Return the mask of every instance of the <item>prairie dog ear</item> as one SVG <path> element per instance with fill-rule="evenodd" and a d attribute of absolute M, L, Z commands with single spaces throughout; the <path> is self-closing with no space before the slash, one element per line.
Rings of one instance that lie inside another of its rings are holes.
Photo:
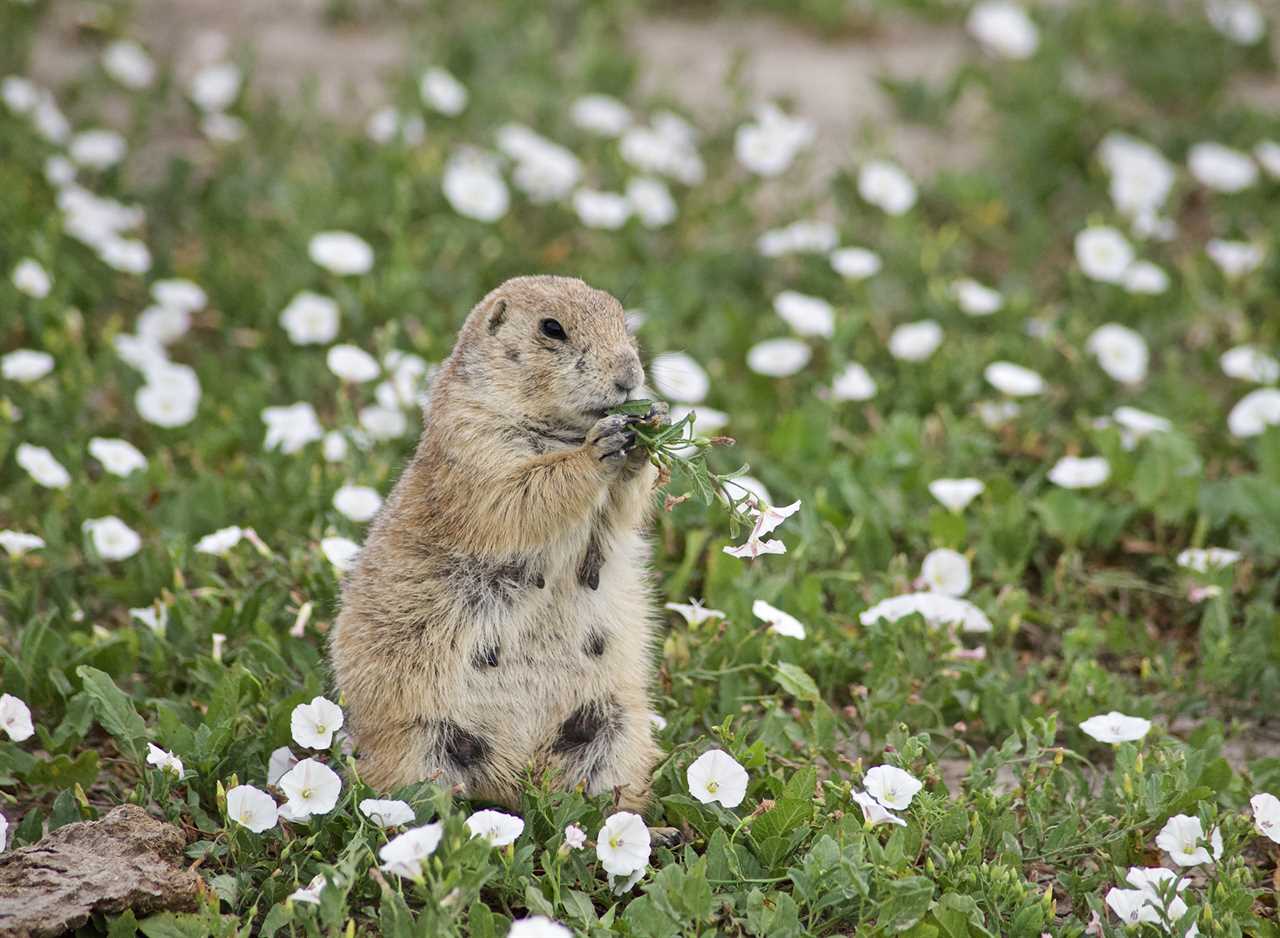
<path fill-rule="evenodd" d="M 490 335 L 496 335 L 500 328 L 505 322 L 507 315 L 507 302 L 503 299 L 498 299 L 493 305 L 492 309 L 488 317 L 487 330 Z"/>

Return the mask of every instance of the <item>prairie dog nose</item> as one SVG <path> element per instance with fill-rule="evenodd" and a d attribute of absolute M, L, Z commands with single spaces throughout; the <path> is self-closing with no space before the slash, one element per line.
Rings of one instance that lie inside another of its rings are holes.
<path fill-rule="evenodd" d="M 634 352 L 628 352 L 622 359 L 616 371 L 614 383 L 616 388 L 620 393 L 628 394 L 637 388 L 642 383 L 644 375 L 638 357 Z"/>

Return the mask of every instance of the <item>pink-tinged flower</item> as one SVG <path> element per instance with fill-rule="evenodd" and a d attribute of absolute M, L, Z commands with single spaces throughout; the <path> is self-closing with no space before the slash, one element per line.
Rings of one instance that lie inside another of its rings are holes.
<path fill-rule="evenodd" d="M 1252 797 L 1250 801 L 1256 828 L 1261 834 L 1276 843 L 1280 844 L 1280 799 L 1270 793 L 1260 793 Z"/>
<path fill-rule="evenodd" d="M 586 833 L 582 828 L 575 824 L 570 824 L 564 830 L 564 842 L 567 847 L 572 850 L 582 849 L 586 843 Z"/>
<path fill-rule="evenodd" d="M 14 695 L 4 694 L 0 696 L 0 725 L 12 741 L 21 742 L 31 737 L 35 733 L 30 711 L 26 703 Z"/>

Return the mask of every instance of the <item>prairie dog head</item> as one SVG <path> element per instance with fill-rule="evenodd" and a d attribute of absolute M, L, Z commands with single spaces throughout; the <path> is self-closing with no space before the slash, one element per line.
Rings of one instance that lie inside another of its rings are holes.
<path fill-rule="evenodd" d="M 462 330 L 454 356 L 465 373 L 469 396 L 509 415 L 553 427 L 585 433 L 609 409 L 627 400 L 645 379 L 634 340 L 627 332 L 622 305 L 613 296 L 572 277 L 529 276 L 510 279 L 491 292 L 472 310 Z"/>

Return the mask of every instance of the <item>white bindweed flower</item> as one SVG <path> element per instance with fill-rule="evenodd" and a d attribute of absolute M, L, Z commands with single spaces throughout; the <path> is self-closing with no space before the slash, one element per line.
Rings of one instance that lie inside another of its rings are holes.
<path fill-rule="evenodd" d="M 344 716 L 340 707 L 322 696 L 317 696 L 309 703 L 296 705 L 291 714 L 291 733 L 295 743 L 305 748 L 326 750 L 331 747 L 334 733 L 344 725 Z"/>
<path fill-rule="evenodd" d="M 135 239 L 118 237 L 110 237 L 95 246 L 99 259 L 108 266 L 118 271 L 141 276 L 148 271 L 151 265 L 151 256 L 148 248 L 144 243 Z"/>
<path fill-rule="evenodd" d="M 1177 872 L 1161 867 L 1144 868 L 1140 867 L 1129 867 L 1126 876 L 1126 882 L 1136 888 L 1147 892 L 1153 897 L 1158 898 L 1159 891 L 1171 884 L 1176 884 L 1176 891 L 1183 891 L 1189 884 L 1187 880 L 1180 877 Z"/>
<path fill-rule="evenodd" d="M 148 87 L 153 83 L 156 70 L 154 61 L 142 46 L 132 39 L 120 39 L 112 42 L 104 49 L 101 60 L 104 71 L 114 80 L 125 87 L 134 90 L 140 90 Z"/>
<path fill-rule="evenodd" d="M 1113 410 L 1112 419 L 1121 431 L 1122 444 L 1126 450 L 1132 450 L 1139 441 L 1154 433 L 1164 433 L 1172 430 L 1172 423 L 1167 419 L 1133 407 L 1123 405 Z"/>
<path fill-rule="evenodd" d="M 1227 376 L 1236 379 L 1261 384 L 1270 384 L 1280 380 L 1280 360 L 1251 345 L 1241 345 L 1233 348 L 1224 353 L 1219 360 L 1220 367 Z"/>
<path fill-rule="evenodd" d="M 906 821 L 893 814 L 882 805 L 872 796 L 866 792 L 854 789 L 851 793 L 851 797 L 860 807 L 866 824 L 873 827 L 883 824 L 889 824 L 904 827 L 908 826 Z"/>
<path fill-rule="evenodd" d="M 1106 482 L 1110 475 L 1110 465 L 1104 457 L 1082 457 L 1064 456 L 1051 468 L 1047 476 L 1050 482 L 1062 488 L 1075 489 L 1085 489 L 1098 487 Z"/>
<path fill-rule="evenodd" d="M 865 401 L 874 398 L 877 392 L 877 386 L 874 380 L 863 366 L 857 363 L 849 363 L 835 378 L 830 391 L 832 399 L 836 401 Z"/>
<path fill-rule="evenodd" d="M 36 381 L 52 372 L 55 362 L 53 356 L 45 352 L 27 349 L 17 349 L 0 357 L 0 375 L 5 379 L 25 384 Z"/>
<path fill-rule="evenodd" d="M 408 830 L 394 838 L 380 848 L 378 855 L 382 861 L 381 870 L 406 878 L 420 879 L 422 874 L 422 864 L 438 847 L 443 835 L 443 823 L 436 822 Z"/>
<path fill-rule="evenodd" d="M 1134 260 L 1134 251 L 1127 239 L 1117 229 L 1107 226 L 1093 226 L 1083 230 L 1076 235 L 1074 244 L 1076 260 L 1085 276 L 1104 283 L 1121 284 Z"/>
<path fill-rule="evenodd" d="M 71 131 L 70 123 L 50 94 L 43 93 L 31 114 L 36 131 L 48 142 L 59 145 L 63 144 L 70 135 Z"/>
<path fill-rule="evenodd" d="M 832 251 L 828 257 L 833 270 L 847 280 L 858 281 L 871 277 L 882 269 L 882 261 L 878 254 L 870 250 L 859 247 L 844 247 Z"/>
<path fill-rule="evenodd" d="M 1280 799 L 1270 793 L 1261 793 L 1253 796 L 1250 800 L 1255 826 L 1259 833 L 1276 843 L 1280 844 Z"/>
<path fill-rule="evenodd" d="M 47 158 L 43 167 L 45 177 L 47 182 L 56 189 L 60 189 L 74 182 L 77 174 L 77 169 L 69 159 L 59 154 L 55 154 Z"/>
<path fill-rule="evenodd" d="M 1113 887 L 1105 894 L 1105 904 L 1127 926 L 1142 924 L 1164 925 L 1164 920 L 1161 913 L 1162 903 L 1152 892 L 1144 889 L 1122 889 Z M 1179 898 L 1173 902 L 1182 902 Z M 1172 902 L 1170 912 L 1173 913 Z"/>
<path fill-rule="evenodd" d="M 697 404 L 704 400 L 710 389 L 710 379 L 704 368 L 691 356 L 683 352 L 667 352 L 654 357 L 650 367 L 649 375 L 655 389 L 666 398 L 685 404 Z"/>
<path fill-rule="evenodd" d="M 607 137 L 618 137 L 632 124 L 632 116 L 630 110 L 619 99 L 603 94 L 589 94 L 576 99 L 571 105 L 570 116 L 574 125 L 591 133 Z"/>
<path fill-rule="evenodd" d="M 835 316 L 833 306 L 824 299 L 790 290 L 786 290 L 775 296 L 773 303 L 775 311 L 798 335 L 830 337 L 834 334 Z"/>
<path fill-rule="evenodd" d="M 415 812 L 409 804 L 402 800 L 389 800 L 365 799 L 359 802 L 359 811 L 381 828 L 391 828 L 411 823 L 415 818 Z"/>
<path fill-rule="evenodd" d="M 329 348 L 326 357 L 326 362 L 331 372 L 344 382 L 355 383 L 366 383 L 379 377 L 381 370 L 376 359 L 366 351 L 354 345 L 340 344 Z"/>
<path fill-rule="evenodd" d="M 327 560 L 340 572 L 345 572 L 353 567 L 361 546 L 346 537 L 324 537 L 321 542 L 321 549 Z"/>
<path fill-rule="evenodd" d="M 14 75 L 9 75 L 0 80 L 0 97 L 4 102 L 6 107 L 14 114 L 28 114 L 35 108 L 41 99 L 41 89 L 34 83 L 25 77 Z"/>
<path fill-rule="evenodd" d="M 882 619 L 891 623 L 910 615 L 920 615 L 930 626 L 959 625 L 962 631 L 968 633 L 985 633 L 993 631 L 993 625 L 987 616 L 974 604 L 964 599 L 936 592 L 926 591 L 901 595 L 879 602 L 859 615 L 860 623 L 870 625 Z"/>
<path fill-rule="evenodd" d="M 302 887 L 296 890 L 286 898 L 291 902 L 300 902 L 310 904 L 319 904 L 321 894 L 327 884 L 325 875 L 321 873 L 312 878 L 306 887 Z"/>
<path fill-rule="evenodd" d="M 482 810 L 474 813 L 466 819 L 465 824 L 472 837 L 484 837 L 493 847 L 504 847 L 512 844 L 523 832 L 525 824 L 521 818 L 495 810 Z"/>
<path fill-rule="evenodd" d="M 171 774 L 178 779 L 181 779 L 184 773 L 184 767 L 182 761 L 174 754 L 148 742 L 147 763 Z"/>
<path fill-rule="evenodd" d="M 16 463 L 38 484 L 47 488 L 66 489 L 71 483 L 71 475 L 47 448 L 23 443 L 18 445 L 15 456 Z"/>
<path fill-rule="evenodd" d="M 794 617 L 762 600 L 755 600 L 752 607 L 752 614 L 769 625 L 769 631 L 791 638 L 804 640 L 806 636 L 805 626 Z"/>
<path fill-rule="evenodd" d="M 565 926 L 553 920 L 541 915 L 536 915 L 513 921 L 505 938 L 573 938 L 573 932 Z"/>
<path fill-rule="evenodd" d="M 296 453 L 308 444 L 323 438 L 324 434 L 313 406 L 306 402 L 299 402 L 292 405 L 268 407 L 261 412 L 261 418 L 267 427 L 263 447 L 268 450 L 278 450 L 285 454 Z"/>
<path fill-rule="evenodd" d="M 194 546 L 195 552 L 219 556 L 224 556 L 240 543 L 244 536 L 244 530 L 238 526 L 228 526 L 213 532 L 201 538 Z"/>
<path fill-rule="evenodd" d="M 744 800 L 749 780 L 748 773 L 731 755 L 720 749 L 711 749 L 700 756 L 687 768 L 686 777 L 690 792 L 699 802 L 706 804 L 717 802 L 727 809 L 737 807 Z"/>
<path fill-rule="evenodd" d="M 940 548 L 932 551 L 924 558 L 920 575 L 930 590 L 947 595 L 959 597 L 967 593 L 971 585 L 971 575 L 969 562 L 963 554 L 947 548 Z"/>
<path fill-rule="evenodd" d="M 725 554 L 741 559 L 756 559 L 761 556 L 768 555 L 780 555 L 786 553 L 785 543 L 777 539 L 762 540 L 749 538 L 747 542 L 741 545 L 734 547 L 727 546 L 722 549 Z"/>
<path fill-rule="evenodd" d="M 570 824 L 564 828 L 564 843 L 567 848 L 571 850 L 576 850 L 584 848 L 586 844 L 586 833 L 584 829 L 575 824 Z"/>
<path fill-rule="evenodd" d="M 646 228 L 658 228 L 666 226 L 676 218 L 677 208 L 675 200 L 666 184 L 659 179 L 641 176 L 629 180 L 626 189 L 626 197 L 635 215 Z"/>
<path fill-rule="evenodd" d="M 509 191 L 493 159 L 481 154 L 463 152 L 450 158 L 445 167 L 442 183 L 443 193 L 453 209 L 462 216 L 485 222 L 495 222 L 507 213 L 510 201 Z"/>
<path fill-rule="evenodd" d="M 353 521 L 362 523 L 370 520 L 376 515 L 382 504 L 381 496 L 372 487 L 347 484 L 341 487 L 334 493 L 332 504 L 343 515 Z"/>
<path fill-rule="evenodd" d="M 912 362 L 920 362 L 929 359 L 941 344 L 944 336 L 942 328 L 935 320 L 924 320 L 916 322 L 900 325 L 891 333 L 888 343 L 888 348 L 891 355 L 898 360 Z"/>
<path fill-rule="evenodd" d="M 697 185 L 705 179 L 705 166 L 696 148 L 696 131 L 687 121 L 672 112 L 664 111 L 654 115 L 648 125 L 634 125 L 624 131 L 619 140 L 619 153 L 624 161 L 642 172 L 671 177 L 686 185 Z"/>
<path fill-rule="evenodd" d="M 136 619 L 157 635 L 163 637 L 168 624 L 168 607 L 159 600 L 155 600 L 151 605 L 145 607 L 131 608 L 129 611 L 131 619 Z"/>
<path fill-rule="evenodd" d="M 336 805 L 341 789 L 341 781 L 337 773 L 322 763 L 307 757 L 300 761 L 279 780 L 279 786 L 288 797 L 287 805 L 293 820 L 303 821 L 306 817 L 329 813 Z"/>
<path fill-rule="evenodd" d="M 996 361 L 984 368 L 984 379 L 997 390 L 1012 397 L 1024 397 L 1041 395 L 1045 390 L 1044 379 L 1035 371 L 1006 361 Z"/>
<path fill-rule="evenodd" d="M 799 152 L 810 145 L 814 139 L 815 127 L 811 121 L 788 116 L 775 105 L 767 103 L 757 108 L 754 120 L 741 125 L 736 129 L 734 153 L 739 163 L 750 172 L 766 177 L 776 177 L 791 166 Z"/>
<path fill-rule="evenodd" d="M 1177 555 L 1176 562 L 1178 566 L 1202 574 L 1210 571 L 1223 569 L 1234 564 L 1240 559 L 1241 555 L 1238 551 L 1217 547 L 1208 548 L 1186 548 Z"/>
<path fill-rule="evenodd" d="M 1208 838 L 1213 852 L 1199 844 L 1206 838 L 1201 821 L 1196 817 L 1180 814 L 1171 817 L 1156 838 L 1156 845 L 1169 854 L 1171 860 L 1178 866 L 1194 866 L 1212 862 L 1221 858 L 1223 851 L 1223 841 L 1220 829 L 1214 828 Z"/>
<path fill-rule="evenodd" d="M 174 428 L 188 424 L 195 418 L 201 396 L 201 388 L 195 372 L 190 366 L 167 363 L 150 365 L 146 373 L 146 382 L 135 394 L 134 402 L 140 416 L 149 423 L 166 428 Z"/>
<path fill-rule="evenodd" d="M 1172 163 L 1158 150 L 1146 142 L 1121 132 L 1111 132 L 1106 135 L 1099 147 L 1099 155 L 1110 176 L 1109 192 L 1116 209 L 1133 220 L 1136 233 L 1143 235 L 1144 228 L 1139 220 L 1156 218 L 1176 180 L 1176 172 Z"/>
<path fill-rule="evenodd" d="M 764 257 L 778 257 L 796 253 L 827 253 L 833 251 L 838 243 L 838 234 L 834 225 L 824 221 L 812 220 L 801 220 L 781 228 L 771 229 L 763 233 L 757 240 L 757 250 Z"/>
<path fill-rule="evenodd" d="M 348 455 L 349 447 L 347 437 L 340 431 L 328 431 L 324 436 L 322 442 L 322 448 L 323 458 L 328 462 L 335 463 L 345 461 Z"/>
<path fill-rule="evenodd" d="M 1030 58 L 1038 48 L 1039 36 L 1037 26 L 1021 5 L 1010 0 L 982 0 L 971 9 L 966 24 L 969 33 L 989 51 L 1009 59 L 1020 60 Z"/>
<path fill-rule="evenodd" d="M 886 160 L 870 160 L 861 167 L 857 182 L 858 192 L 862 199 L 889 214 L 896 216 L 904 214 L 914 206 L 917 196 L 915 184 L 898 165 Z"/>
<path fill-rule="evenodd" d="M 29 551 L 44 548 L 46 544 L 43 538 L 30 533 L 5 529 L 0 531 L 0 547 L 11 557 L 20 557 Z"/>
<path fill-rule="evenodd" d="M 1280 425 L 1280 390 L 1273 388 L 1262 388 L 1251 392 L 1239 401 L 1228 414 L 1228 428 L 1233 435 L 1240 438 L 1246 438 L 1261 435 L 1270 426 Z"/>
<path fill-rule="evenodd" d="M 1092 717 L 1080 723 L 1078 728 L 1099 742 L 1113 744 L 1136 741 L 1145 737 L 1151 728 L 1151 722 L 1145 719 L 1126 715 L 1115 711 Z"/>
<path fill-rule="evenodd" d="M 247 130 L 245 123 L 238 117 L 219 112 L 206 114 L 201 120 L 200 125 L 201 132 L 212 141 L 220 143 L 234 143 L 243 139 Z"/>
<path fill-rule="evenodd" d="M 1270 140 L 1263 140 L 1254 147 L 1254 155 L 1257 161 L 1271 177 L 1280 179 L 1280 141 Z"/>
<path fill-rule="evenodd" d="M 895 766 L 883 765 L 868 770 L 863 780 L 866 791 L 885 808 L 895 810 L 904 810 L 909 807 L 914 797 L 922 788 L 923 784 L 911 774 Z"/>
<path fill-rule="evenodd" d="M 951 294 L 962 311 L 968 315 L 976 317 L 989 316 L 999 311 L 1003 306 L 1003 297 L 1000 292 L 970 278 L 962 278 L 951 283 Z"/>
<path fill-rule="evenodd" d="M 227 818 L 255 833 L 261 833 L 276 826 L 278 817 L 278 809 L 276 803 L 269 794 L 249 785 L 240 785 L 228 790 L 226 797 Z"/>
<path fill-rule="evenodd" d="M 19 742 L 24 741 L 34 735 L 34 727 L 30 711 L 26 703 L 17 697 L 6 693 L 0 695 L 0 725 L 12 741 Z"/>
<path fill-rule="evenodd" d="M 398 140 L 409 146 L 417 146 L 425 140 L 426 126 L 421 117 L 403 112 L 392 106 L 384 106 L 374 111 L 369 117 L 365 126 L 366 136 L 376 143 L 386 145 Z"/>
<path fill-rule="evenodd" d="M 1227 279 L 1237 279 L 1251 273 L 1261 265 L 1265 257 L 1265 252 L 1260 246 L 1248 242 L 1222 239 L 1211 239 L 1206 244 L 1206 253 Z"/>
<path fill-rule="evenodd" d="M 456 116 L 466 109 L 469 95 L 466 87 L 454 76 L 444 68 L 434 67 L 426 70 L 422 75 L 419 82 L 419 91 L 424 104 L 440 113 L 449 116 Z"/>
<path fill-rule="evenodd" d="M 113 167 L 123 159 L 127 151 L 126 140 L 117 132 L 98 128 L 94 128 L 75 134 L 68 144 L 68 155 L 78 166 L 101 171 Z"/>
<path fill-rule="evenodd" d="M 308 291 L 302 291 L 294 296 L 280 314 L 279 321 L 294 345 L 329 344 L 338 334 L 340 317 L 338 304 L 332 298 Z"/>
<path fill-rule="evenodd" d="M 985 485 L 982 481 L 972 478 L 940 478 L 929 483 L 928 488 L 931 495 L 939 502 L 953 512 L 961 511 L 980 494 L 985 491 Z"/>
<path fill-rule="evenodd" d="M 36 260 L 32 258 L 23 258 L 14 267 L 11 273 L 11 280 L 14 286 L 19 292 L 36 299 L 42 299 L 47 296 L 52 287 L 52 279 L 43 266 Z"/>
<path fill-rule="evenodd" d="M 616 193 L 583 188 L 576 191 L 573 196 L 573 207 L 580 221 L 588 227 L 609 230 L 616 230 L 622 227 L 630 217 L 631 205 L 626 196 Z"/>
<path fill-rule="evenodd" d="M 1164 293 L 1169 289 L 1170 279 L 1164 269 L 1149 261 L 1137 261 L 1126 271 L 1121 284 L 1125 290 L 1131 294 L 1140 295 L 1159 295 Z"/>
<path fill-rule="evenodd" d="M 1101 368 L 1113 379 L 1125 384 L 1137 384 L 1144 380 L 1148 371 L 1149 355 L 1147 344 L 1141 335 L 1129 328 L 1115 323 L 1108 323 L 1095 330 L 1086 341 L 1086 350 L 1096 357 Z"/>
<path fill-rule="evenodd" d="M 1205 0 L 1205 13 L 1212 27 L 1231 42 L 1245 46 L 1255 45 L 1263 39 L 1267 32 L 1266 20 L 1262 11 L 1253 0 Z"/>
<path fill-rule="evenodd" d="M 200 110 L 207 114 L 224 112 L 239 96 L 242 82 L 242 75 L 238 66 L 229 62 L 220 62 L 204 66 L 194 74 L 188 86 L 188 95 Z"/>
<path fill-rule="evenodd" d="M 597 836 L 597 855 L 607 873 L 617 876 L 627 877 L 647 866 L 651 851 L 651 838 L 649 830 L 640 816 L 634 813 L 622 811 L 609 816 Z"/>
<path fill-rule="evenodd" d="M 391 440 L 402 436 L 408 431 L 408 420 L 402 410 L 379 405 L 364 407 L 359 411 L 358 420 L 360 426 L 372 440 Z"/>
<path fill-rule="evenodd" d="M 280 779 L 299 762 L 286 745 L 273 750 L 269 758 L 267 775 L 268 785 L 278 785 Z"/>
<path fill-rule="evenodd" d="M 681 615 L 689 625 L 696 626 L 707 620 L 715 618 L 725 618 L 726 614 L 720 610 L 705 607 L 700 600 L 690 598 L 690 604 L 666 603 L 665 608 Z"/>
<path fill-rule="evenodd" d="M 1258 181 L 1258 168 L 1248 154 L 1216 142 L 1209 141 L 1193 145 L 1188 152 L 1188 167 L 1193 176 L 1204 186 L 1213 190 L 1226 193 L 1236 193 L 1252 186 Z"/>
<path fill-rule="evenodd" d="M 173 344 L 187 334 L 191 326 L 191 314 L 184 309 L 168 307 L 157 304 L 147 308 L 139 315 L 136 325 L 136 333 L 142 338 L 162 346 Z"/>
<path fill-rule="evenodd" d="M 308 254 L 313 263 L 338 276 L 348 276 L 364 274 L 371 270 L 374 262 L 374 253 L 372 248 L 365 240 L 350 232 L 335 230 L 320 232 L 312 237 L 308 246 Z"/>

